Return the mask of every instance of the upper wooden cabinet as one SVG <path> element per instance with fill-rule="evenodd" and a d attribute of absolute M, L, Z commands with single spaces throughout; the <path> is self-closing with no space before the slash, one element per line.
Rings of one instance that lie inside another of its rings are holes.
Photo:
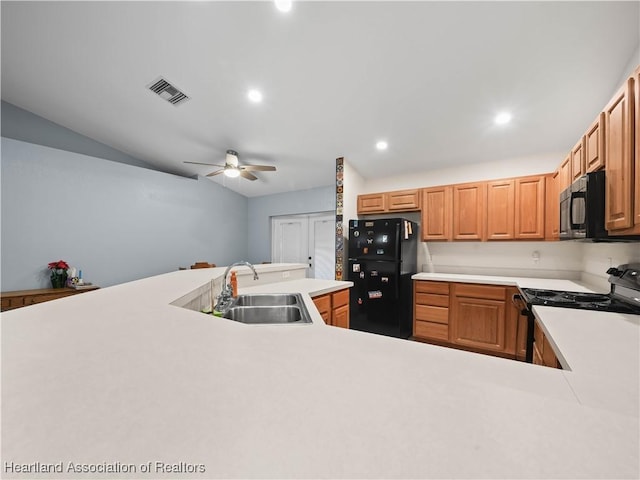
<path fill-rule="evenodd" d="M 514 237 L 515 205 L 515 181 L 512 179 L 492 181 L 487 183 L 486 224 L 486 236 L 487 240 L 512 240 Z"/>
<path fill-rule="evenodd" d="M 384 193 L 375 193 L 371 194 L 358 195 L 357 200 L 357 214 L 381 213 L 385 213 L 387 206 L 386 202 L 387 198 Z"/>
<path fill-rule="evenodd" d="M 559 167 L 558 185 L 557 186 L 559 192 L 561 192 L 571 185 L 572 180 L 571 169 L 572 164 L 571 161 L 571 154 L 569 154 L 561 163 Z"/>
<path fill-rule="evenodd" d="M 605 218 L 607 230 L 612 234 L 630 230 L 634 225 L 634 203 L 632 198 L 635 184 L 634 167 L 634 79 L 630 78 L 618 91 L 604 109 L 605 131 L 604 139 L 606 162 L 606 197 Z"/>
<path fill-rule="evenodd" d="M 533 240 L 540 239 L 544 239 L 545 235 L 545 176 L 518 177 L 515 181 L 515 238 Z"/>
<path fill-rule="evenodd" d="M 634 130 L 635 156 L 633 166 L 634 164 L 634 190 L 635 194 L 634 201 L 634 233 L 640 234 L 640 67 L 638 67 L 634 73 L 635 95 L 635 126 Z"/>
<path fill-rule="evenodd" d="M 442 240 L 451 240 L 452 200 L 452 186 L 441 186 L 422 189 L 421 229 L 423 241 Z"/>
<path fill-rule="evenodd" d="M 408 190 L 404 190 L 388 192 L 368 194 L 358 196 L 358 205 L 357 210 L 358 214 L 384 213 L 391 212 L 403 212 L 416 211 L 420 210 L 421 205 L 420 198 L 421 189 L 412 189 Z"/>
<path fill-rule="evenodd" d="M 603 134 L 604 128 L 604 113 L 601 113 L 588 129 L 584 137 L 584 143 L 585 153 L 584 151 L 586 172 L 591 172 L 599 170 L 605 167 L 605 154 Z"/>
<path fill-rule="evenodd" d="M 453 185 L 453 240 L 484 240 L 484 216 L 486 189 L 486 182 L 470 183 Z"/>
<path fill-rule="evenodd" d="M 560 192 L 559 188 L 560 178 L 560 167 L 554 173 L 546 177 L 545 196 L 545 240 L 559 240 L 559 221 L 559 209 L 560 203 L 559 198 Z"/>
<path fill-rule="evenodd" d="M 393 191 L 387 193 L 388 199 L 387 205 L 389 211 L 419 211 L 421 207 L 420 197 L 421 199 L 421 193 L 420 189 L 412 189 L 410 190 Z"/>
<path fill-rule="evenodd" d="M 607 159 L 606 167 L 607 177 L 606 181 L 607 185 L 606 195 L 607 205 L 607 228 L 611 235 L 640 235 L 640 67 L 638 67 L 633 76 L 625 86 L 627 96 L 626 105 L 618 108 L 619 112 L 617 116 L 611 115 L 605 129 L 605 140 Z M 619 137 L 619 141 L 627 141 L 621 146 L 614 145 L 610 148 L 606 145 L 612 135 L 615 143 L 616 133 Z M 611 167 L 608 158 L 612 150 L 618 153 L 616 159 L 611 161 Z M 614 124 L 618 127 L 613 134 L 606 130 L 610 124 Z M 627 123 L 625 129 L 625 114 L 628 114 L 630 119 Z M 619 93 L 612 102 L 623 95 Z"/>
<path fill-rule="evenodd" d="M 585 159 L 584 136 L 573 148 L 571 152 L 571 182 L 577 179 L 585 173 Z"/>

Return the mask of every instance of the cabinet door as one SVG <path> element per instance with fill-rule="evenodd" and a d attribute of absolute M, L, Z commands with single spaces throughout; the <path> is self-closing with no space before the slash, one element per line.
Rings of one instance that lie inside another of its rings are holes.
<path fill-rule="evenodd" d="M 632 208 L 631 215 L 631 228 L 616 230 L 609 233 L 619 235 L 640 235 L 640 66 L 634 74 L 633 78 L 634 82 L 634 115 L 635 119 L 632 123 L 632 130 L 630 140 L 633 144 L 631 168 L 629 175 L 631 179 L 632 186 L 631 190 L 632 194 L 631 202 Z"/>
<path fill-rule="evenodd" d="M 453 239 L 458 240 L 480 240 L 484 239 L 484 209 L 486 193 L 486 183 L 483 182 L 479 183 L 474 183 L 453 185 Z"/>
<path fill-rule="evenodd" d="M 560 177 L 560 170 L 558 169 L 553 174 L 546 176 L 545 197 L 545 240 L 559 240 L 559 193 L 558 188 Z"/>
<path fill-rule="evenodd" d="M 450 324 L 450 341 L 459 345 L 486 350 L 504 352 L 506 348 L 505 321 L 505 301 L 477 298 L 461 297 L 457 295 L 453 297 Z"/>
<path fill-rule="evenodd" d="M 632 101 L 633 79 L 630 78 L 604 109 L 605 126 L 606 188 L 605 214 L 607 230 L 612 231 L 631 228 L 633 222 L 633 204 L 632 200 L 633 184 L 633 148 L 632 144 L 633 134 L 633 106 Z"/>
<path fill-rule="evenodd" d="M 416 211 L 420 209 L 420 190 L 416 189 L 408 190 L 388 192 L 387 194 L 388 198 L 388 211 Z"/>
<path fill-rule="evenodd" d="M 451 186 L 436 187 L 426 188 L 422 190 L 422 210 L 421 214 L 422 232 L 422 237 L 423 241 L 438 240 L 451 240 L 452 192 Z"/>
<path fill-rule="evenodd" d="M 487 182 L 487 197 L 486 222 L 487 240 L 509 240 L 514 238 L 514 222 L 515 200 L 515 183 L 513 179 L 507 180 Z"/>
<path fill-rule="evenodd" d="M 571 180 L 573 181 L 580 177 L 585 171 L 585 158 L 584 137 L 579 140 L 579 141 L 573 148 L 571 154 Z"/>
<path fill-rule="evenodd" d="M 560 172 L 559 176 L 558 193 L 560 193 L 568 187 L 570 186 L 571 182 L 571 155 L 569 154 L 562 162 L 559 168 Z"/>
<path fill-rule="evenodd" d="M 333 326 L 349 329 L 349 305 L 343 305 L 333 310 L 332 323 Z"/>
<path fill-rule="evenodd" d="M 640 234 L 640 67 L 637 68 L 634 74 L 635 90 L 635 123 L 633 132 L 635 145 L 634 174 L 634 179 L 635 183 L 634 188 L 635 193 L 634 206 L 634 221 L 633 221 L 635 229 L 633 233 Z"/>
<path fill-rule="evenodd" d="M 327 294 L 325 295 L 317 296 L 312 299 L 318 311 L 327 325 L 331 325 L 332 323 L 331 294 Z"/>
<path fill-rule="evenodd" d="M 536 176 L 534 177 L 525 177 L 516 179 L 515 206 L 515 239 L 544 239 L 545 213 L 545 176 Z"/>
<path fill-rule="evenodd" d="M 386 202 L 386 195 L 383 193 L 377 193 L 373 194 L 358 195 L 357 200 L 357 214 L 380 213 L 385 212 L 387 207 Z"/>
<path fill-rule="evenodd" d="M 586 172 L 591 172 L 599 170 L 605 167 L 605 155 L 603 137 L 604 115 L 602 112 L 589 128 L 585 135 L 585 160 Z"/>

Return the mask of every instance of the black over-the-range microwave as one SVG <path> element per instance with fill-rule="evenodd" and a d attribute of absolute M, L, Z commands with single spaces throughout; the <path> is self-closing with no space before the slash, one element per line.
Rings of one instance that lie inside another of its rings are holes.
<path fill-rule="evenodd" d="M 606 230 L 605 221 L 605 170 L 587 173 L 576 180 L 560 194 L 560 225 L 559 236 L 560 240 L 573 240 L 577 239 L 588 241 L 630 241 L 639 240 L 640 236 L 610 236 Z"/>

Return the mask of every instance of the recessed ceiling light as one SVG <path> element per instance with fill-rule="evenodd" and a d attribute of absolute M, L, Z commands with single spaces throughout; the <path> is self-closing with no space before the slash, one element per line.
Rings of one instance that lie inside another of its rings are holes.
<path fill-rule="evenodd" d="M 247 95 L 249 99 L 250 100 L 255 103 L 257 103 L 261 102 L 263 97 L 261 92 L 255 89 L 250 89 Z"/>
<path fill-rule="evenodd" d="M 494 120 L 496 124 L 501 125 L 502 125 L 506 124 L 510 122 L 512 117 L 510 113 L 506 112 L 502 112 L 497 115 L 496 116 Z"/>
<path fill-rule="evenodd" d="M 277 9 L 282 12 L 288 12 L 291 10 L 292 6 L 292 0 L 275 0 L 274 2 L 275 4 Z"/>
<path fill-rule="evenodd" d="M 376 144 L 376 148 L 379 150 L 386 150 L 388 147 L 388 143 L 385 141 L 378 141 Z"/>

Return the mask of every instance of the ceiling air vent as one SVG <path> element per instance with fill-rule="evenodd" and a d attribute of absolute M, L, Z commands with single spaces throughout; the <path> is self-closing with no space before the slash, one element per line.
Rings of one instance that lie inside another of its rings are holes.
<path fill-rule="evenodd" d="M 152 91 L 173 105 L 177 105 L 185 102 L 191 98 L 189 97 L 162 77 L 148 85 L 147 87 Z"/>

